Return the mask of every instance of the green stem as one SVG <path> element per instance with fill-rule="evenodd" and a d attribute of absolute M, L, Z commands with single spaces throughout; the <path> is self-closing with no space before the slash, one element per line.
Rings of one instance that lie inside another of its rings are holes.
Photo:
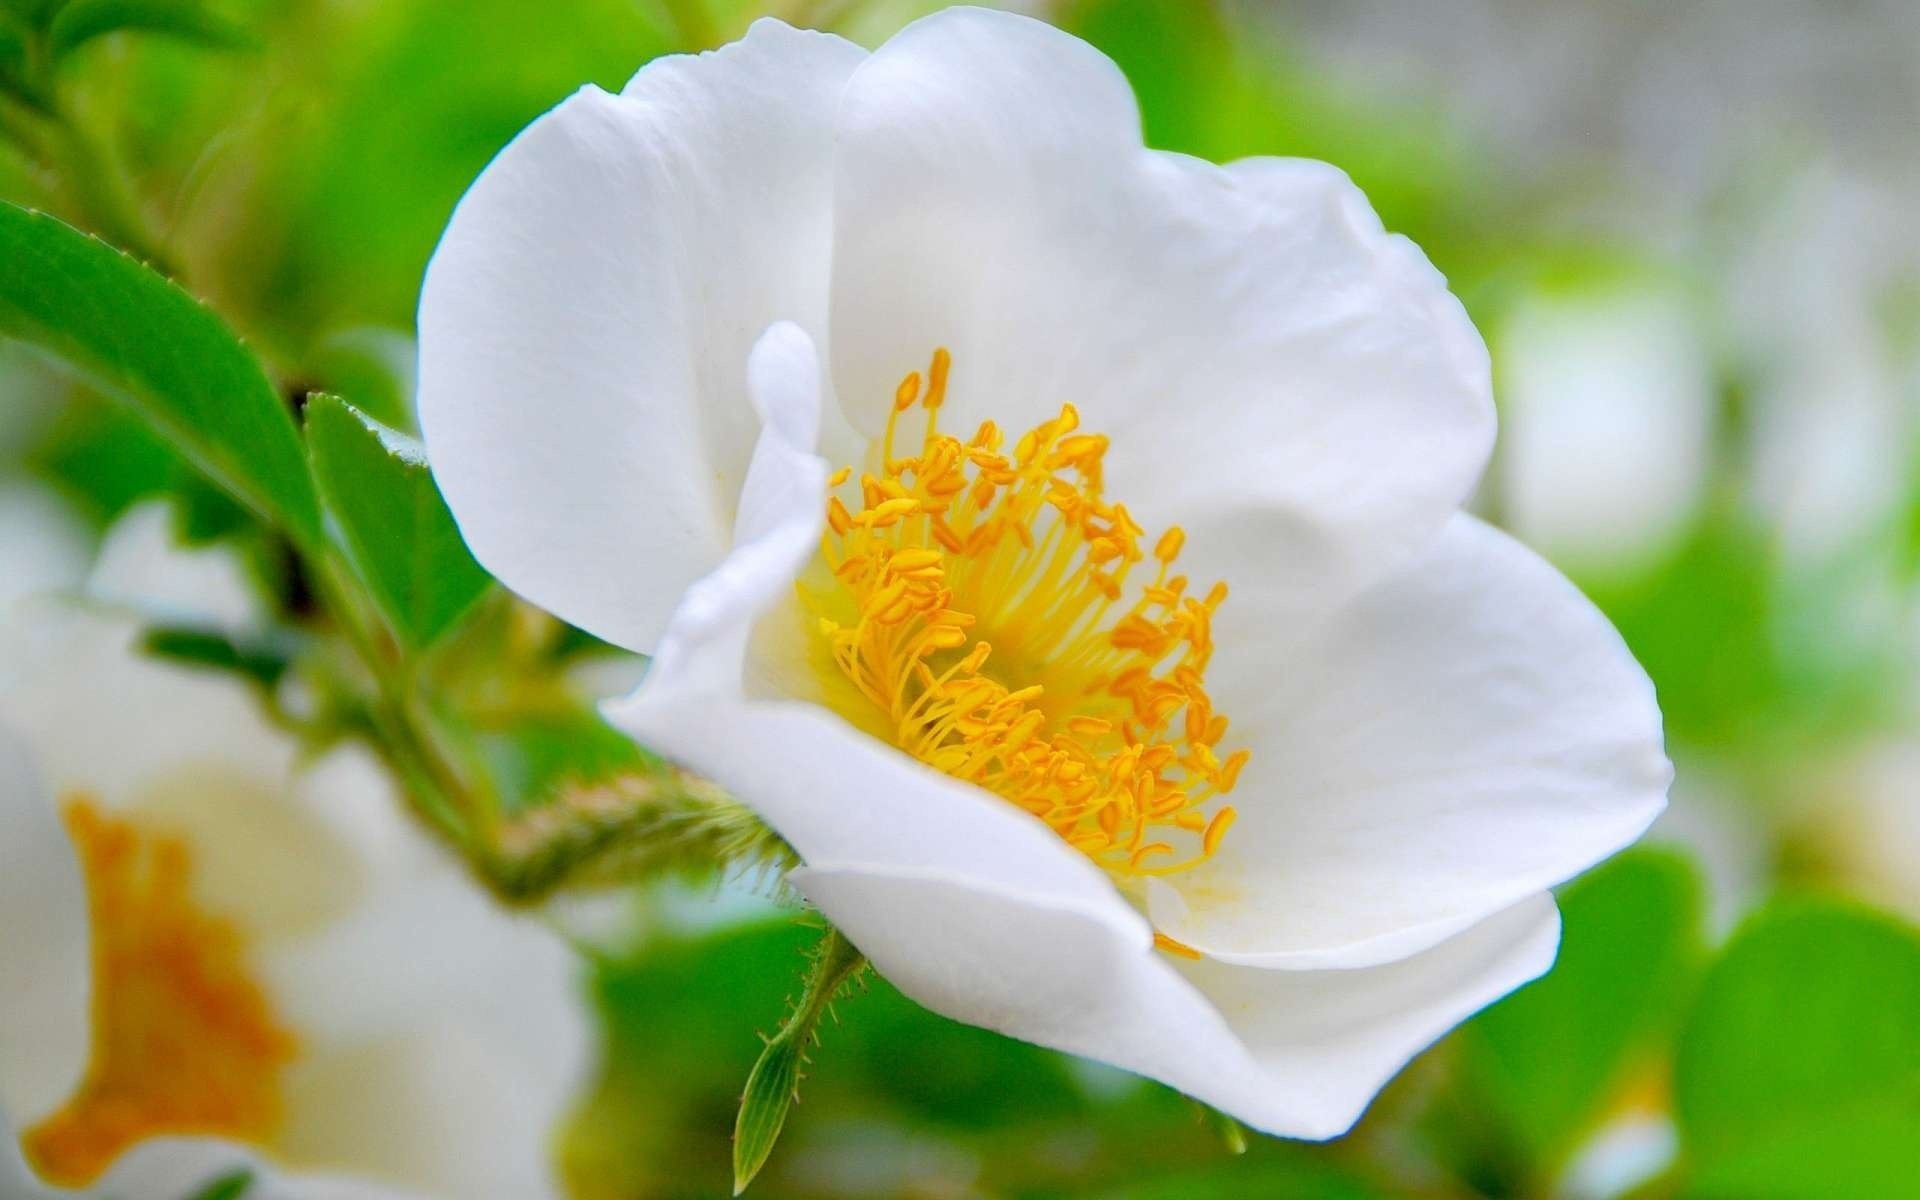
<path fill-rule="evenodd" d="M 374 624 L 357 601 L 351 578 L 335 556 L 323 552 L 315 557 L 313 577 L 327 609 L 333 615 L 355 653 L 374 680 L 376 692 L 367 705 L 369 718 L 379 735 L 375 742 L 383 757 L 403 779 L 406 794 L 420 814 L 458 846 L 472 854 L 473 847 L 470 793 L 466 781 L 436 752 L 432 740 L 419 727 L 409 700 L 407 684 L 397 676 L 399 665 L 391 654 L 384 653 Z"/>
<path fill-rule="evenodd" d="M 749 810 L 711 784 L 669 766 L 647 773 L 563 791 L 557 798 L 501 824 L 487 843 L 489 858 L 483 873 L 503 899 L 515 903 L 536 903 L 564 887 L 615 885 L 672 873 L 696 874 L 734 863 L 786 868 L 796 861 L 791 849 Z"/>

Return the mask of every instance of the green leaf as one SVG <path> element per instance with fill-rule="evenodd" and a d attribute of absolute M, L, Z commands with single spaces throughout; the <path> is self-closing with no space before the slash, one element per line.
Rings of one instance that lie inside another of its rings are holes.
<path fill-rule="evenodd" d="M 736 1121 L 734 1144 L 734 1195 L 740 1195 L 757 1175 L 771 1153 L 797 1093 L 805 1047 L 799 1039 L 782 1034 L 769 1041 L 747 1079 Z"/>
<path fill-rule="evenodd" d="M 1506 1159 L 1500 1173 L 1528 1192 L 1544 1190 L 1571 1151 L 1675 1022 L 1703 959 L 1702 888 L 1692 863 L 1672 852 L 1642 848 L 1626 853 L 1570 885 L 1561 896 L 1564 934 L 1556 965 L 1550 974 L 1482 1014 L 1463 1028 L 1459 1036 L 1460 1086 L 1471 1096 L 1462 1107 L 1497 1122 L 1500 1145 L 1487 1150 Z"/>
<path fill-rule="evenodd" d="M 137 31 L 175 38 L 215 50 L 250 47 L 254 40 L 245 27 L 196 0 L 74 0 L 55 15 L 49 31 L 49 49 L 56 61 L 96 38 L 119 31 Z"/>
<path fill-rule="evenodd" d="M 69 0 L 0 0 L 0 8 L 4 8 L 14 13 L 17 19 L 34 28 L 38 28 L 48 23 Z"/>
<path fill-rule="evenodd" d="M 1243 1161 L 1165 1174 L 1095 1194 L 1098 1200 L 1247 1200 L 1253 1196 L 1263 1200 L 1390 1200 L 1389 1194 L 1342 1171 L 1302 1156 L 1277 1162 L 1251 1163 Z"/>
<path fill-rule="evenodd" d="M 432 478 L 419 442 L 374 421 L 335 396 L 315 396 L 307 406 L 307 431 L 314 476 L 358 572 L 398 634 L 415 648 L 425 647 L 447 632 L 484 592 L 490 579 L 470 554 Z"/>
<path fill-rule="evenodd" d="M 292 419 L 255 358 L 214 314 L 173 283 L 104 243 L 43 214 L 0 202 L 0 334 L 17 338 L 68 361 L 105 390 L 130 404 L 194 465 L 252 509 L 307 546 L 319 542 L 319 511 Z"/>
<path fill-rule="evenodd" d="M 353 55 L 314 103 L 310 138 L 268 171 L 276 219 L 285 223 L 285 241 L 272 246 L 264 275 L 241 283 L 261 289 L 251 303 L 302 339 L 319 329 L 367 323 L 410 329 L 417 304 L 421 275 L 457 201 L 495 154 L 525 126 L 588 81 L 615 91 L 646 61 L 670 48 L 646 5 L 629 0 L 576 0 L 556 5 L 527 4 L 525 0 L 461 0 L 457 3 L 392 3 L 372 5 Z"/>
<path fill-rule="evenodd" d="M 57 418 L 28 453 L 29 465 L 62 489 L 94 523 L 104 528 L 142 499 L 169 491 L 183 475 L 194 473 L 144 422 L 122 405 L 90 402 L 91 398 L 66 402 Z"/>
<path fill-rule="evenodd" d="M 1803 900 L 1778 903 L 1749 919 L 1710 972 L 1681 1037 L 1675 1068 L 1676 1113 L 1691 1176 L 1685 1195 L 1706 1200 L 1875 1200 L 1912 1194 L 1920 1135 L 1920 932 L 1890 917 L 1837 902 Z"/>
<path fill-rule="evenodd" d="M 742 1194 L 764 1165 L 786 1121 L 789 1109 L 795 1100 L 807 1049 L 813 1044 L 820 1019 L 836 995 L 866 964 L 866 959 L 837 930 L 829 929 L 815 949 L 802 999 L 775 1036 L 769 1040 L 749 1076 L 736 1119 L 733 1156 L 734 1196 Z"/>
<path fill-rule="evenodd" d="M 1219 1110 L 1196 1101 L 1205 1124 L 1214 1131 L 1229 1154 L 1237 1157 L 1246 1154 L 1249 1142 L 1246 1129 L 1233 1117 Z"/>
<path fill-rule="evenodd" d="M 25 74 L 26 58 L 26 43 L 20 32 L 4 19 L 0 19 L 0 89 L 18 92 Z"/>
<path fill-rule="evenodd" d="M 252 1172 L 243 1169 L 221 1177 L 193 1195 L 192 1200 L 240 1200 L 250 1189 L 253 1182 Z"/>
<path fill-rule="evenodd" d="M 141 648 L 145 653 L 196 668 L 234 674 L 268 687 L 274 686 L 284 676 L 292 661 L 292 647 L 263 640 L 244 640 L 220 631 L 181 626 L 159 626 L 148 629 L 142 637 Z"/>

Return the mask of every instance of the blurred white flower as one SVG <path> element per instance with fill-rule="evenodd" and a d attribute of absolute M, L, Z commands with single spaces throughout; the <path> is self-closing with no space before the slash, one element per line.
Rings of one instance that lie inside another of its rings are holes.
<path fill-rule="evenodd" d="M 387 779 L 365 756 L 347 751 L 306 766 L 290 737 L 266 725 L 239 684 L 143 657 L 136 620 L 44 602 L 15 611 L 0 662 L 0 994 L 0 1195 L 184 1199 L 234 1170 L 258 1173 L 246 1200 L 453 1196 L 518 1200 L 556 1195 L 547 1139 L 583 1074 L 592 1039 L 572 953 L 544 928 L 499 910 L 408 823 Z M 168 550 L 164 511 L 141 510 L 109 538 L 94 589 L 124 603 L 171 594 L 169 609 L 238 616 L 249 603 L 223 553 Z"/>
<path fill-rule="evenodd" d="M 1695 311 L 1679 288 L 1652 282 L 1617 283 L 1532 295 L 1508 314 L 1496 338 L 1504 422 L 1499 458 L 1501 500 L 1508 527 L 1531 546 L 1579 575 L 1627 575 L 1652 564 L 1682 535 L 1702 500 L 1714 407 L 1714 381 Z"/>
<path fill-rule="evenodd" d="M 1648 1183 L 1673 1164 L 1678 1154 L 1678 1135 L 1671 1117 L 1659 1112 L 1633 1111 L 1615 1117 L 1589 1138 L 1563 1170 L 1554 1194 L 1569 1200 L 1610 1200 L 1631 1195 L 1634 1189 Z"/>
<path fill-rule="evenodd" d="M 910 27 L 876 52 L 767 21 L 719 53 L 651 63 L 617 97 L 589 87 L 522 133 L 464 198 L 430 268 L 422 302 L 421 410 L 435 473 L 478 557 L 515 590 L 610 641 L 654 656 L 646 681 L 608 716 L 752 804 L 806 859 L 791 880 L 902 990 L 941 1013 L 1156 1077 L 1269 1131 L 1318 1138 L 1343 1132 L 1406 1059 L 1466 1015 L 1548 967 L 1559 927 L 1548 888 L 1633 840 L 1658 813 L 1669 774 L 1650 686 L 1606 622 L 1542 560 L 1461 512 L 1494 433 L 1485 348 L 1442 280 L 1410 242 L 1387 234 L 1350 181 L 1322 163 L 1267 159 L 1219 167 L 1143 149 L 1133 96 L 1113 63 L 1066 34 L 1006 13 L 954 8 Z"/>
<path fill-rule="evenodd" d="M 1805 830 L 1851 890 L 1920 922 L 1920 740 L 1906 737 L 1869 746 L 1830 777 L 1812 799 L 1804 818 Z"/>
<path fill-rule="evenodd" d="M 1754 453 L 1752 496 L 1766 519 L 1777 528 L 1792 565 L 1828 566 L 1884 530 L 1907 499 L 1920 388 L 1886 324 L 1887 299 L 1900 288 L 1920 286 L 1920 244 L 1913 240 L 1911 212 L 1898 198 L 1864 180 L 1815 165 L 1784 180 L 1738 238 L 1738 252 L 1726 267 L 1727 340 L 1752 388 Z"/>
<path fill-rule="evenodd" d="M 19 600 L 30 595 L 74 587 L 85 577 L 88 551 L 87 531 L 77 515 L 49 488 L 23 480 L 0 479 L 0 564 L 0 618 Z"/>

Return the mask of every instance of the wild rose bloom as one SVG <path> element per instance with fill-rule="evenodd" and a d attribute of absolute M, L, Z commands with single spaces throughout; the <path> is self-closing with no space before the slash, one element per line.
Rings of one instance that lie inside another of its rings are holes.
<path fill-rule="evenodd" d="M 420 311 L 422 419 L 436 476 L 479 559 L 520 594 L 612 642 L 654 656 L 648 676 L 609 718 L 753 805 L 806 862 L 790 879 L 901 989 L 940 1013 L 1153 1076 L 1274 1133 L 1325 1138 L 1347 1129 L 1385 1080 L 1440 1032 L 1549 967 L 1559 927 L 1549 888 L 1634 840 L 1660 810 L 1669 775 L 1651 686 L 1602 617 L 1543 561 L 1461 511 L 1494 436 L 1487 353 L 1444 281 L 1409 242 L 1387 234 L 1347 178 L 1321 163 L 1263 158 L 1223 167 L 1144 149 L 1132 94 L 1111 62 L 1074 38 L 1023 17 L 956 8 L 913 25 L 871 55 L 841 40 L 765 22 L 720 52 L 651 63 L 617 97 L 587 87 L 522 133 L 463 199 L 428 272 Z"/>
<path fill-rule="evenodd" d="M 0 1049 L 0 1196 L 181 1200 L 240 1170 L 254 1174 L 247 1200 L 403 1200 L 442 1196 L 527 1200 L 556 1196 L 549 1141 L 587 1067 L 592 1035 L 573 953 L 540 924 L 501 911 L 409 821 L 383 774 L 367 757 L 344 752 L 304 767 L 295 740 L 265 723 L 244 686 L 142 655 L 142 621 L 129 614 L 30 601 L 9 614 L 0 659 Z M 149 508 L 117 526 L 88 590 L 223 624 L 245 623 L 250 606 L 236 562 L 214 552 L 182 553 L 165 544 L 165 512 Z"/>

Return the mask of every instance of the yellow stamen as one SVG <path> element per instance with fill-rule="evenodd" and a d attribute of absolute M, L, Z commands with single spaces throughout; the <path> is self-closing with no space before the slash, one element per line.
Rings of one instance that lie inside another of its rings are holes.
<path fill-rule="evenodd" d="M 910 373 L 895 392 L 877 472 L 859 477 L 857 510 L 839 496 L 830 499 L 821 556 L 825 580 L 801 587 L 835 666 L 871 707 L 850 717 L 881 728 L 902 750 L 943 771 L 988 789 L 1036 816 L 1117 877 L 1163 875 L 1191 868 L 1214 854 L 1235 816 L 1219 799 L 1232 790 L 1249 752 L 1215 752 L 1228 727 L 1204 688 L 1212 647 L 1212 616 L 1227 594 L 1223 583 L 1194 599 L 1185 577 L 1169 574 L 1187 536 L 1174 526 L 1145 549 L 1145 532 L 1125 509 L 1101 495 L 1107 436 L 1081 432 L 1073 405 L 1018 437 L 1009 456 L 999 427 L 988 420 L 966 441 L 939 432 L 938 415 L 947 394 L 952 357 L 940 348 L 925 375 Z M 918 453 L 896 458 L 900 416 L 919 404 L 928 416 Z M 845 470 L 834 477 L 836 489 L 853 477 Z"/>
<path fill-rule="evenodd" d="M 1193 960 L 1200 960 L 1204 957 L 1202 953 L 1185 944 L 1174 939 L 1163 933 L 1156 931 L 1154 935 L 1154 943 L 1157 948 L 1176 956 Z"/>
<path fill-rule="evenodd" d="M 185 844 L 104 814 L 86 798 L 72 798 L 64 805 L 65 820 L 85 871 L 92 938 L 91 1056 L 81 1084 L 65 1105 L 24 1133 L 21 1146 L 41 1176 L 61 1187 L 83 1187 L 97 1180 L 122 1153 L 144 1139 L 160 1136 L 210 1136 L 262 1145 L 273 1135 L 280 1118 L 280 1076 L 297 1049 L 244 967 L 244 946 L 232 925 L 202 913 L 189 893 L 191 865 Z"/>

